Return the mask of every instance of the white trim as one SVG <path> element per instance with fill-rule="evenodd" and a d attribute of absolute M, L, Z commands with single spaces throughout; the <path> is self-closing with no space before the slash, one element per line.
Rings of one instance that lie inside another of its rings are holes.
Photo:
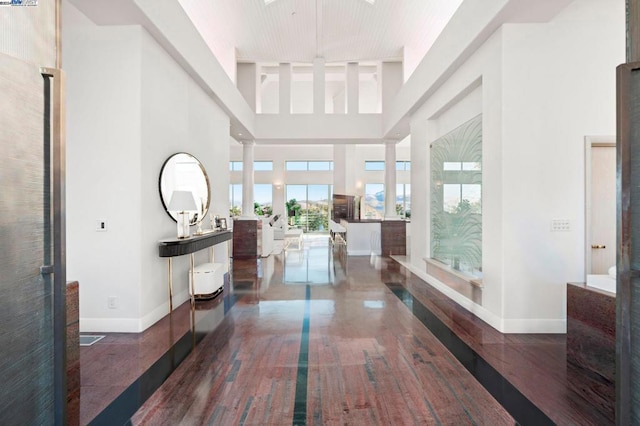
<path fill-rule="evenodd" d="M 505 319 L 502 321 L 503 325 L 503 330 L 499 330 L 503 333 L 516 333 L 539 334 L 541 333 L 546 334 L 565 334 L 567 326 L 567 319 Z"/>
<path fill-rule="evenodd" d="M 611 135 L 609 136 L 585 136 L 584 140 L 585 144 L 585 184 L 584 188 L 585 204 L 585 219 L 584 226 L 585 244 L 584 248 L 585 252 L 584 277 L 585 283 L 587 275 L 591 273 L 590 267 L 591 265 L 591 231 L 590 227 L 591 221 L 591 190 L 590 192 L 592 177 L 591 165 L 592 161 L 592 147 L 597 146 L 610 145 L 614 147 L 616 146 L 616 136 Z"/>
<path fill-rule="evenodd" d="M 502 333 L 566 333 L 566 319 L 507 319 L 501 318 L 485 308 L 462 295 L 437 279 L 433 277 L 411 264 L 409 258 L 405 256 L 390 256 L 414 274 L 432 286 L 494 328 Z"/>
<path fill-rule="evenodd" d="M 81 333 L 90 332 L 113 333 L 139 333 L 145 330 L 169 314 L 169 301 L 167 300 L 148 314 L 141 318 L 79 318 L 79 328 Z M 179 306 L 190 298 L 187 290 L 174 295 L 173 303 L 174 307 Z"/>
<path fill-rule="evenodd" d="M 94 332 L 107 333 L 112 332 L 131 333 L 135 333 L 139 332 L 139 318 L 79 318 L 79 328 L 81 333 L 90 332 Z"/>

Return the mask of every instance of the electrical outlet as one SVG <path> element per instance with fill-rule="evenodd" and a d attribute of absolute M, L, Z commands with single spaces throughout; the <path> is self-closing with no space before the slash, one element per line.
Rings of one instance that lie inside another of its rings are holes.
<path fill-rule="evenodd" d="M 552 219 L 551 222 L 551 230 L 552 232 L 556 232 L 571 231 L 571 227 L 570 220 L 568 219 Z"/>
<path fill-rule="evenodd" d="M 107 302 L 109 310 L 110 309 L 116 309 L 117 307 L 117 297 L 113 296 L 109 296 Z"/>
<path fill-rule="evenodd" d="M 107 221 L 103 219 L 98 219 L 96 222 L 96 231 L 99 232 L 106 232 L 107 230 Z"/>

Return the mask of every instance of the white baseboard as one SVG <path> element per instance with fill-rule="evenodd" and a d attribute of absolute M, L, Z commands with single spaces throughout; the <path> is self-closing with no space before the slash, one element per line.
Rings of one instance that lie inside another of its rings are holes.
<path fill-rule="evenodd" d="M 499 330 L 504 333 L 516 333 L 539 334 L 566 334 L 567 322 L 568 321 L 560 319 L 503 319 L 503 330 Z"/>
<path fill-rule="evenodd" d="M 501 333 L 514 333 L 521 334 L 544 333 L 555 334 L 566 333 L 566 319 L 506 319 L 502 318 L 478 304 L 465 297 L 445 284 L 410 263 L 410 258 L 405 256 L 391 256 L 403 266 L 410 270 L 414 274 L 481 319 Z"/>
<path fill-rule="evenodd" d="M 109 332 L 118 333 L 135 333 L 140 332 L 140 322 L 138 318 L 85 318 L 79 317 L 79 331 L 82 333 L 90 332 L 111 333 Z"/>
<path fill-rule="evenodd" d="M 168 300 L 156 308 L 148 314 L 141 318 L 79 318 L 79 328 L 81 333 L 90 332 L 113 333 L 138 333 L 145 330 L 167 315 L 169 312 L 169 302 Z M 173 302 L 174 309 L 189 299 L 188 291 L 184 291 L 174 295 Z"/>

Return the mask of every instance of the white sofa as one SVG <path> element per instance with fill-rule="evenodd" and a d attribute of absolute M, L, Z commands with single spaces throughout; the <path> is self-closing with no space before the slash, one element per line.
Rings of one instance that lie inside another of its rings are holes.
<path fill-rule="evenodd" d="M 262 257 L 268 257 L 272 252 L 274 248 L 274 228 L 271 227 L 269 218 L 263 218 L 262 221 Z"/>
<path fill-rule="evenodd" d="M 274 240 L 284 240 L 284 236 L 288 227 L 287 226 L 286 221 L 282 219 L 281 215 L 275 215 L 265 226 L 270 226 L 273 230 Z"/>

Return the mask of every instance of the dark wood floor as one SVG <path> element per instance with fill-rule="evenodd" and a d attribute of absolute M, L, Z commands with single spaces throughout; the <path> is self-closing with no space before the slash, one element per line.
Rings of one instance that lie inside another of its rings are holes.
<path fill-rule="evenodd" d="M 224 292 L 235 299 L 224 304 L 227 314 L 211 309 L 215 318 L 200 321 L 199 342 L 177 367 L 148 399 L 140 391 L 142 405 L 131 419 L 132 424 L 430 424 L 515 424 L 514 418 L 464 366 L 468 360 L 458 360 L 447 347 L 454 339 L 440 340 L 429 329 L 390 285 L 400 288 L 441 321 L 466 346 L 483 359 L 555 424 L 612 424 L 613 413 L 602 413 L 580 392 L 580 374 L 567 368 L 564 335 L 501 335 L 391 259 L 346 256 L 343 250 L 330 248 L 325 241 L 308 241 L 301 251 L 294 250 L 257 261 L 246 260 L 234 262 L 232 282 Z M 99 357 L 93 358 L 94 367 L 84 370 L 91 357 L 86 350 L 82 366 L 81 412 L 85 412 L 85 387 L 93 383 L 88 373 L 105 376 L 96 372 Z M 139 339 L 138 346 L 154 346 L 151 340 L 168 341 L 159 328 L 155 338 Z M 83 425 L 94 417 L 86 414 L 80 421 Z M 182 323 L 189 325 L 188 305 Z M 127 338 L 113 335 L 114 340 Z"/>

